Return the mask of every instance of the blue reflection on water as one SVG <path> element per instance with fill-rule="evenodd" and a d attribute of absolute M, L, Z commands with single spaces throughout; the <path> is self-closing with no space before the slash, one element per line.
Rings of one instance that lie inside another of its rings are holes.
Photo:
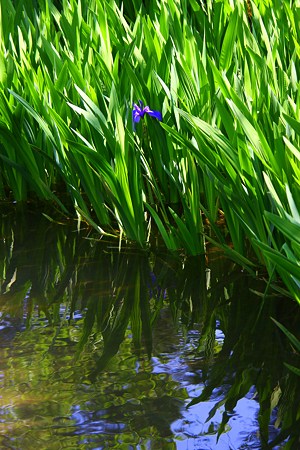
<path fill-rule="evenodd" d="M 257 422 L 258 406 L 256 402 L 249 398 L 244 398 L 238 402 L 234 411 L 228 423 L 226 434 L 222 434 L 217 442 L 217 434 L 219 426 L 222 420 L 223 408 L 219 409 L 211 420 L 206 422 L 208 416 L 216 402 L 201 402 L 200 404 L 192 406 L 186 410 L 182 410 L 182 418 L 173 423 L 171 428 L 174 435 L 178 450 L 189 448 L 188 445 L 192 444 L 191 448 L 223 450 L 249 448 L 254 449 L 262 447 L 258 438 L 254 431 L 258 426 Z M 192 395 L 197 391 L 193 388 Z"/>
<path fill-rule="evenodd" d="M 155 401 L 147 403 L 147 399 L 130 397 L 132 393 L 132 387 L 139 384 L 139 375 L 144 379 L 155 382 L 159 380 L 166 383 L 170 378 L 177 383 L 177 392 L 185 390 L 188 398 L 184 402 L 170 398 L 170 407 L 175 408 L 174 412 L 177 418 L 170 422 L 166 419 L 166 429 L 161 423 L 161 439 L 164 435 L 165 445 L 172 444 L 172 448 L 180 450 L 232 450 L 261 449 L 261 443 L 258 433 L 259 426 L 258 421 L 259 405 L 255 397 L 255 391 L 253 387 L 245 397 L 238 401 L 226 426 L 226 432 L 217 439 L 218 430 L 222 421 L 224 407 L 220 406 L 211 419 L 207 420 L 212 409 L 223 397 L 224 392 L 221 386 L 213 392 L 213 398 L 190 407 L 186 407 L 190 401 L 201 394 L 205 384 L 201 381 L 201 359 L 199 359 L 199 367 L 193 366 L 195 359 L 189 358 L 192 348 L 198 344 L 199 330 L 190 330 L 187 337 L 183 337 L 182 332 L 178 332 L 178 343 L 168 352 L 160 352 L 151 358 L 151 373 L 145 373 L 143 366 L 137 359 L 135 364 L 137 379 L 128 379 L 128 383 L 118 386 L 120 399 L 125 400 L 107 408 L 97 409 L 94 403 L 86 404 L 86 410 L 77 406 L 73 406 L 72 420 L 77 425 L 74 434 L 83 436 L 81 443 L 93 444 L 93 449 L 106 448 L 98 442 L 108 436 L 115 439 L 118 434 L 122 440 L 126 433 L 131 434 L 130 423 L 134 422 L 134 432 L 139 433 L 139 424 L 141 428 L 141 435 L 144 426 L 157 426 L 156 419 L 156 408 L 166 409 L 166 398 L 159 398 Z M 106 394 L 117 393 L 114 382 L 119 380 L 119 374 L 111 373 L 112 383 Z M 147 447 L 143 439 L 143 446 L 136 445 L 130 448 L 138 449 L 153 448 L 155 435 Z M 220 344 L 224 338 L 222 331 L 216 328 L 216 339 Z M 125 379 L 127 374 L 122 374 Z M 147 397 L 146 391 L 143 396 Z M 270 425 L 270 435 L 272 430 Z"/>

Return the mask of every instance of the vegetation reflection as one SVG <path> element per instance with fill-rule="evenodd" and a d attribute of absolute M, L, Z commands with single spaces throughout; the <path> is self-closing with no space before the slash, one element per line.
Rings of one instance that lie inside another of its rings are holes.
<path fill-rule="evenodd" d="M 300 410 L 299 377 L 286 366 L 299 366 L 299 355 L 294 352 L 284 334 L 272 321 L 271 317 L 285 325 L 297 335 L 299 307 L 277 297 L 268 298 L 260 295 L 264 288 L 263 280 L 255 280 L 242 273 L 239 267 L 213 251 L 206 257 L 181 258 L 165 254 L 140 252 L 129 248 L 120 253 L 110 242 L 97 242 L 83 229 L 80 233 L 72 227 L 57 227 L 39 216 L 24 215 L 21 221 L 8 216 L 2 225 L 1 256 L 1 358 L 3 362 L 2 399 L 5 422 L 36 428 L 38 417 L 48 431 L 37 439 L 53 440 L 53 449 L 60 431 L 66 433 L 71 440 L 85 430 L 87 442 L 94 446 L 90 426 L 96 418 L 91 418 L 101 403 L 105 411 L 103 418 L 113 429 L 110 439 L 117 434 L 121 440 L 132 439 L 139 430 L 154 431 L 156 438 L 171 438 L 170 425 L 177 419 L 189 396 L 183 388 L 178 389 L 175 373 L 163 380 L 153 373 L 153 361 L 158 356 L 164 357 L 167 348 L 171 349 L 178 336 L 175 328 L 183 330 L 182 340 L 187 342 L 190 330 L 198 331 L 185 356 L 190 371 L 202 387 L 200 394 L 188 399 L 190 406 L 212 398 L 216 402 L 207 419 L 212 418 L 218 409 L 224 410 L 222 422 L 214 432 L 219 436 L 228 430 L 228 424 L 238 401 L 252 391 L 259 403 L 259 437 L 261 448 L 270 448 L 284 442 L 285 448 L 296 448 L 299 443 Z M 59 424 L 51 434 L 47 426 L 49 416 Z M 270 434 L 270 425 L 275 425 L 281 432 Z M 88 412 L 84 407 L 89 401 L 92 405 Z M 223 338 L 217 338 L 221 329 Z M 165 317 L 169 310 L 172 317 Z M 80 427 L 81 422 L 88 425 Z"/>

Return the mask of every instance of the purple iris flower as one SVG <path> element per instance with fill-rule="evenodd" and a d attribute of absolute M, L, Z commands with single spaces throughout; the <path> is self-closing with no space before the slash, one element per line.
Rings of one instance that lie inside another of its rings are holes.
<path fill-rule="evenodd" d="M 133 106 L 132 116 L 134 124 L 139 122 L 141 118 L 143 118 L 145 114 L 147 114 L 156 118 L 160 121 L 162 121 L 162 116 L 161 112 L 153 110 L 152 110 L 147 106 L 143 107 L 143 103 L 140 99 L 139 102 L 140 106 L 134 103 Z"/>

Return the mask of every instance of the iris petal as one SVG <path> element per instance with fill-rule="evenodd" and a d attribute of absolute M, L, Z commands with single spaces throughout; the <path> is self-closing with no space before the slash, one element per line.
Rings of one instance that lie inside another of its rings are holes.
<path fill-rule="evenodd" d="M 162 121 L 162 116 L 161 112 L 153 110 L 148 109 L 150 110 L 146 112 L 149 116 L 152 116 L 156 118 L 160 121 Z"/>
<path fill-rule="evenodd" d="M 134 122 L 139 122 L 141 117 L 143 117 L 144 114 L 141 108 L 136 104 L 133 105 L 134 108 L 132 112 L 132 117 Z"/>
<path fill-rule="evenodd" d="M 136 124 L 137 123 L 139 122 L 141 118 L 141 114 L 137 112 L 134 112 L 133 110 L 133 120 Z"/>

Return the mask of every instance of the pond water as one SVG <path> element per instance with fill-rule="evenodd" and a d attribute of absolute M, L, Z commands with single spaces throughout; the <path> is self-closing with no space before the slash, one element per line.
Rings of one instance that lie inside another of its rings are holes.
<path fill-rule="evenodd" d="M 146 252 L 123 246 L 120 252 L 117 241 L 96 240 L 83 226 L 79 232 L 77 224 L 64 225 L 52 223 L 38 213 L 18 213 L 7 211 L 1 214 L 0 259 L 0 449 L 140 449 L 216 450 L 300 448 L 300 379 L 286 367 L 285 362 L 299 367 L 299 356 L 270 317 L 277 319 L 299 338 L 299 305 L 277 293 L 263 296 L 266 286 L 263 277 L 254 279 L 216 252 L 197 258 L 186 258 L 157 251 Z"/>

